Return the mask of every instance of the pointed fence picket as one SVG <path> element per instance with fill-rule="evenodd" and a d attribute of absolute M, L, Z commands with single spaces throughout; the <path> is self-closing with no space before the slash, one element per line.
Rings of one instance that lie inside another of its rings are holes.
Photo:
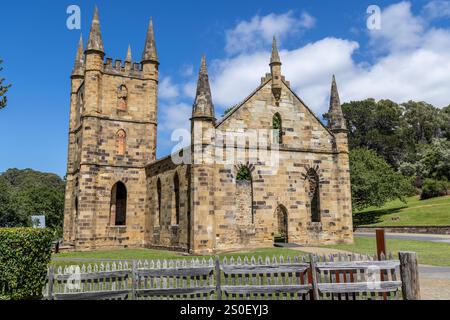
<path fill-rule="evenodd" d="M 44 288 L 44 298 L 59 300 L 128 299 L 185 299 L 270 300 L 354 300 L 395 299 L 405 298 L 418 299 L 419 293 L 417 286 L 417 263 L 414 253 L 400 253 L 400 258 L 403 262 L 401 269 L 399 260 L 394 260 L 392 254 L 380 257 L 360 254 L 317 255 L 289 257 L 255 257 L 205 258 L 198 258 L 175 260 L 106 260 L 98 261 L 78 259 L 58 259 L 48 269 L 47 282 Z"/>

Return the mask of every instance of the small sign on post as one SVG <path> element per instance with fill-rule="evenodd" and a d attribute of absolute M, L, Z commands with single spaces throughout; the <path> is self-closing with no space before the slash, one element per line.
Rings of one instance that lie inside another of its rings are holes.
<path fill-rule="evenodd" d="M 35 228 L 45 228 L 45 216 L 43 215 L 34 215 L 32 216 L 31 217 L 32 227 Z"/>

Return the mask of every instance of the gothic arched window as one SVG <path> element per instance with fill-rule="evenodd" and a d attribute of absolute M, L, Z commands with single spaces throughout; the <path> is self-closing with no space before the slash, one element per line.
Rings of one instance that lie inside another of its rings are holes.
<path fill-rule="evenodd" d="M 277 227 L 275 230 L 276 234 L 275 235 L 275 242 L 276 242 L 288 243 L 288 214 L 287 210 L 284 206 L 280 204 L 277 208 L 276 211 L 276 219 Z"/>
<path fill-rule="evenodd" d="M 306 184 L 308 196 L 310 201 L 310 205 L 311 221 L 314 222 L 321 222 L 320 209 L 320 184 L 319 177 L 316 171 L 312 168 L 308 170 L 306 180 L 307 178 L 307 184 Z"/>
<path fill-rule="evenodd" d="M 274 141 L 278 142 L 280 145 L 282 142 L 282 134 L 283 136 L 282 129 L 282 122 L 281 117 L 279 113 L 277 113 L 273 116 L 272 123 L 272 127 L 274 131 Z"/>
<path fill-rule="evenodd" d="M 126 132 L 122 129 L 116 133 L 116 154 L 120 156 L 124 156 L 126 151 Z"/>
<path fill-rule="evenodd" d="M 174 198 L 175 212 L 175 224 L 178 225 L 179 225 L 180 219 L 180 185 L 178 173 L 175 173 L 174 180 L 173 179 L 174 187 L 174 194 L 175 200 Z"/>
<path fill-rule="evenodd" d="M 110 211 L 111 219 L 110 221 L 117 226 L 122 226 L 126 225 L 127 198 L 127 191 L 126 187 L 123 183 L 119 181 L 113 187 L 111 193 Z"/>
<path fill-rule="evenodd" d="M 118 103 L 117 108 L 122 111 L 126 111 L 127 109 L 128 91 L 125 85 L 120 85 L 118 88 L 117 96 L 118 98 Z"/>

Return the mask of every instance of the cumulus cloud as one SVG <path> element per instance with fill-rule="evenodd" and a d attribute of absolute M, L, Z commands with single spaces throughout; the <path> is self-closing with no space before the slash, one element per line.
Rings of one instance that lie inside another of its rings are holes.
<path fill-rule="evenodd" d="M 447 17 L 450 17 L 450 1 L 434 0 L 425 5 L 423 9 L 424 13 L 427 18 L 432 19 Z"/>
<path fill-rule="evenodd" d="M 426 101 L 440 107 L 450 104 L 450 91 L 448 87 L 450 79 L 450 29 L 435 28 L 430 26 L 428 18 L 414 15 L 409 2 L 402 2 L 386 7 L 382 12 L 382 29 L 368 32 L 368 48 L 362 48 L 359 43 L 347 39 L 325 38 L 296 49 L 279 51 L 283 63 L 282 72 L 291 83 L 293 88 L 308 105 L 319 115 L 327 111 L 330 87 L 331 75 L 336 74 L 342 101 L 358 100 L 370 97 L 377 99 L 388 98 L 398 102 L 403 102 L 411 99 Z M 211 75 L 214 101 L 220 109 L 236 104 L 251 92 L 259 83 L 259 77 L 269 71 L 270 46 L 266 44 L 266 50 L 254 50 L 250 52 L 243 52 L 230 58 L 213 61 Z M 374 51 L 374 62 L 356 61 L 355 54 L 362 49 Z"/>
<path fill-rule="evenodd" d="M 272 13 L 265 16 L 256 15 L 249 21 L 242 21 L 237 24 L 235 28 L 226 32 L 226 45 L 225 49 L 228 54 L 235 54 L 260 49 L 271 42 L 273 36 L 275 35 L 280 38 L 287 37 L 297 33 L 303 30 L 309 29 L 313 27 L 316 19 L 304 11 L 299 17 L 295 16 L 293 11 L 289 11 L 283 14 L 276 14 Z"/>
<path fill-rule="evenodd" d="M 179 95 L 179 89 L 177 85 L 173 84 L 171 78 L 169 77 L 165 77 L 160 81 L 159 86 L 159 96 L 163 99 L 170 99 L 177 98 Z"/>
<path fill-rule="evenodd" d="M 174 104 L 167 103 L 163 103 L 159 106 L 160 118 L 160 129 L 169 131 L 177 129 L 189 129 L 189 119 L 191 115 L 192 111 L 192 107 L 185 103 L 172 103 Z"/>
<path fill-rule="evenodd" d="M 426 101 L 438 107 L 450 105 L 450 28 L 432 26 L 432 9 L 439 5 L 441 14 L 445 13 L 443 1 L 432 1 L 423 7 L 420 15 L 413 14 L 411 4 L 403 1 L 386 7 L 382 12 L 382 30 L 367 31 L 368 40 L 366 45 L 347 39 L 329 37 L 294 48 L 286 50 L 281 46 L 280 56 L 283 63 L 282 72 L 291 83 L 294 90 L 317 115 L 322 115 L 328 108 L 332 73 L 336 75 L 342 102 L 370 98 L 380 99 L 387 98 L 400 103 L 410 100 Z M 307 21 L 307 19 L 297 19 L 292 12 L 281 15 L 256 16 L 249 20 L 238 23 L 235 28 L 227 32 L 227 51 L 234 54 L 208 62 L 213 99 L 216 107 L 216 117 L 220 116 L 224 109 L 241 101 L 259 85 L 261 76 L 269 72 L 270 44 L 272 35 L 279 30 L 288 31 L 288 25 L 284 21 Z M 173 85 L 170 78 L 162 80 L 166 88 L 164 97 L 184 102 L 162 103 L 160 109 L 160 130 L 170 130 L 181 128 L 189 128 L 189 119 L 196 86 L 196 75 L 193 75 L 178 85 Z M 362 50 L 373 53 L 373 61 L 361 61 L 356 58 Z M 304 22 L 304 25 L 297 26 L 297 30 L 311 27 L 314 22 Z M 250 46 L 240 47 L 235 44 L 240 43 L 250 43 Z"/>

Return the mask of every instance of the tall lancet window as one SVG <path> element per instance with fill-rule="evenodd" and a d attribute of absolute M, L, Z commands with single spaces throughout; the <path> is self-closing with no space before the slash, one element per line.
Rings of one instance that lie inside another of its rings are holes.
<path fill-rule="evenodd" d="M 128 91 L 125 85 L 120 85 L 118 88 L 118 94 L 117 92 L 118 98 L 118 104 L 117 106 L 118 110 L 125 111 L 127 110 L 128 106 L 127 107 L 128 99 Z"/>
<path fill-rule="evenodd" d="M 274 142 L 281 144 L 282 142 L 283 131 L 282 128 L 282 122 L 281 117 L 279 113 L 276 113 L 273 117 L 272 121 L 272 125 L 274 136 Z"/>
<path fill-rule="evenodd" d="M 119 156 L 124 156 L 126 151 L 126 132 L 122 129 L 116 133 L 116 154 Z"/>
<path fill-rule="evenodd" d="M 174 187 L 174 196 L 175 216 L 175 224 L 178 225 L 179 225 L 180 219 L 180 185 L 178 173 L 175 173 L 174 180 L 173 179 Z"/>
<path fill-rule="evenodd" d="M 161 201 L 162 193 L 161 181 L 158 177 L 157 184 L 157 211 L 159 226 L 162 226 L 162 222 L 161 207 Z"/>
<path fill-rule="evenodd" d="M 321 222 L 320 209 L 320 184 L 319 177 L 315 169 L 310 168 L 307 173 L 306 182 L 306 186 L 308 195 L 310 202 L 311 222 Z"/>

